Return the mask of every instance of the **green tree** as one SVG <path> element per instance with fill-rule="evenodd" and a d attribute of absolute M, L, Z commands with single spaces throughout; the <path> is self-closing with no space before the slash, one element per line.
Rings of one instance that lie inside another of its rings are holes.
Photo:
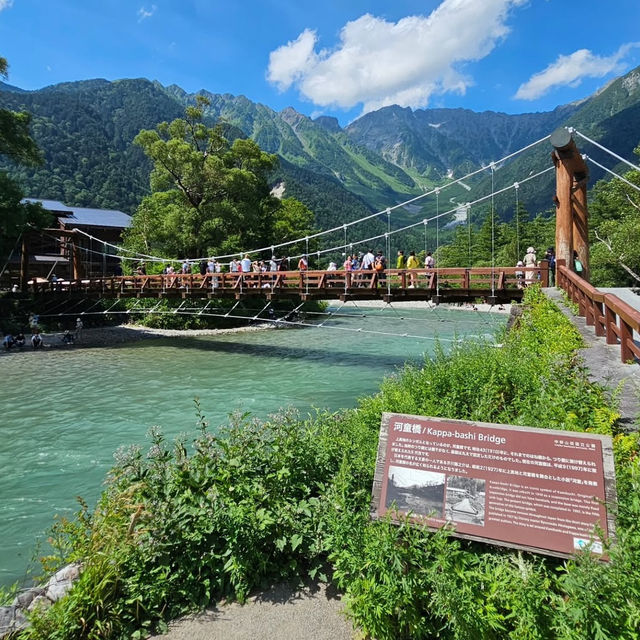
<path fill-rule="evenodd" d="M 455 229 L 452 241 L 450 245 L 441 246 L 436 257 L 437 265 L 441 267 L 464 267 L 471 266 L 470 261 L 473 261 L 473 248 L 476 233 L 473 228 L 467 225 L 458 225 Z"/>
<path fill-rule="evenodd" d="M 273 237 L 278 243 L 290 241 L 313 233 L 314 216 L 312 211 L 302 203 L 294 198 L 286 198 L 281 201 L 281 205 L 273 229 Z M 297 244 L 288 246 L 284 251 L 288 254 L 295 254 L 302 253 L 307 246 L 302 242 Z M 313 251 L 317 249 L 317 240 L 313 239 L 310 243 L 310 250 Z"/>
<path fill-rule="evenodd" d="M 309 232 L 312 217 L 287 202 L 283 203 L 271 195 L 267 179 L 277 164 L 277 156 L 263 152 L 256 143 L 248 139 L 236 139 L 232 144 L 223 136 L 221 126 L 209 127 L 203 122 L 203 109 L 209 102 L 201 96 L 195 106 L 187 107 L 185 117 L 162 123 L 153 130 L 142 130 L 134 141 L 155 164 L 150 178 L 152 194 L 144 198 L 133 218 L 133 223 L 126 237 L 126 245 L 133 249 L 175 258 L 223 254 L 279 242 L 283 234 L 299 236 Z"/>
<path fill-rule="evenodd" d="M 21 202 L 24 196 L 18 184 L 8 176 L 6 172 L 0 171 L 0 257 L 4 261 L 11 252 L 24 230 L 30 226 L 38 228 L 47 225 L 51 216 L 38 205 Z M 5 156 L 13 163 L 33 166 L 39 164 L 42 160 L 37 146 L 31 137 L 29 131 L 31 116 L 25 112 L 17 112 L 6 109 L 0 109 L 0 156 Z M 0 57 L 0 77 L 7 78 L 8 66 L 5 58 Z"/>
<path fill-rule="evenodd" d="M 474 234 L 472 252 L 473 266 L 482 267 L 491 266 L 494 253 L 497 248 L 497 216 L 494 212 L 494 217 L 492 221 L 491 206 L 486 211 L 482 225 L 476 234 Z"/>
<path fill-rule="evenodd" d="M 640 214 L 640 192 L 620 179 L 614 179 L 608 182 L 602 181 L 598 182 L 593 191 L 590 212 L 591 274 L 593 283 L 597 286 L 622 286 L 637 285 L 640 281 Z M 640 187 L 640 171 L 632 170 L 622 176 L 629 182 Z M 640 146 L 635 149 L 635 153 L 640 155 Z"/>

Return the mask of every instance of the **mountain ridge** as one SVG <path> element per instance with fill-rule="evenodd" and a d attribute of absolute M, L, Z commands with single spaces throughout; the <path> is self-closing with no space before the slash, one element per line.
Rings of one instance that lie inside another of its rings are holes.
<path fill-rule="evenodd" d="M 210 125 L 222 120 L 234 135 L 252 137 L 264 150 L 280 155 L 281 166 L 272 179 L 284 182 L 287 196 L 287 180 L 310 208 L 323 211 L 316 222 L 350 220 L 358 213 L 382 210 L 489 164 L 545 136 L 558 126 L 575 126 L 588 135 L 623 149 L 623 155 L 629 155 L 640 139 L 640 67 L 616 79 L 585 100 L 558 106 L 553 111 L 513 114 L 496 111 L 475 112 L 466 108 L 414 110 L 393 105 L 364 115 L 343 128 L 335 117 L 323 116 L 312 119 L 290 107 L 278 111 L 240 95 L 216 94 L 205 90 L 190 94 L 176 84 L 167 86 L 144 78 L 109 81 L 101 78 L 56 84 L 31 92 L 0 82 L 0 97 L 4 107 L 33 113 L 33 135 L 45 154 L 45 166 L 33 169 L 1 165 L 21 181 L 29 195 L 58 199 L 71 204 L 123 209 L 132 213 L 148 189 L 149 162 L 131 141 L 140 130 L 154 128 L 159 122 L 181 117 L 185 107 L 204 94 L 211 102 L 204 112 Z M 548 164 L 549 149 L 541 146 L 525 158 L 517 158 L 494 171 L 504 184 L 529 174 L 536 163 Z M 534 212 L 550 208 L 547 184 L 521 190 Z M 488 185 L 488 177 L 471 180 L 468 194 L 460 187 L 451 187 L 452 201 L 464 202 Z M 429 202 L 398 211 L 397 222 L 409 221 L 430 213 L 435 204 Z M 335 215 L 322 201 L 323 190 L 329 200 L 347 208 Z"/>

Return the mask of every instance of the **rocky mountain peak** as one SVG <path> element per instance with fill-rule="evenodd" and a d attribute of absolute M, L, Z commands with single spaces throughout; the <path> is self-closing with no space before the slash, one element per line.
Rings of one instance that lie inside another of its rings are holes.
<path fill-rule="evenodd" d="M 324 116 L 319 116 L 313 120 L 314 123 L 320 126 L 327 131 L 331 133 L 339 133 L 342 129 L 339 124 L 338 120 L 334 117 Z"/>

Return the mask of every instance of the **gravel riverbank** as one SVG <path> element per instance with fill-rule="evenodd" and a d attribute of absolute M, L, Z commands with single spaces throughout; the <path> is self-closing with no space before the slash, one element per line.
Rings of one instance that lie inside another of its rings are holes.
<path fill-rule="evenodd" d="M 270 323 L 260 323 L 262 324 L 225 329 L 204 329 L 182 330 L 151 328 L 134 324 L 88 328 L 83 329 L 79 338 L 71 345 L 62 342 L 63 332 L 42 333 L 44 344 L 44 349 L 70 349 L 104 347 L 143 340 L 171 337 L 186 337 L 215 335 L 247 332 L 274 328 Z M 8 351 L 0 351 L 0 356 L 34 352 L 30 343 L 30 335 L 26 335 L 27 341 L 25 347 L 20 349 L 15 347 Z"/>

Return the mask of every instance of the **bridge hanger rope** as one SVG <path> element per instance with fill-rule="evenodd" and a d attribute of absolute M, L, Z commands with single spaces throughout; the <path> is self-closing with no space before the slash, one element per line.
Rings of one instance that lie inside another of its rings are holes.
<path fill-rule="evenodd" d="M 306 236 L 274 245 L 265 246 L 261 248 L 216 256 L 214 256 L 217 260 L 241 256 L 247 253 L 252 254 L 258 254 L 296 244 L 323 236 L 377 217 L 410 204 L 456 184 L 487 170 L 491 166 L 484 166 L 457 179 L 400 203 L 363 217 L 357 220 L 342 224 L 342 225 Z M 124 251 L 136 257 L 121 256 L 127 259 L 136 260 L 144 259 L 154 262 L 178 261 L 178 258 L 165 258 L 142 253 L 113 244 L 94 237 L 90 234 L 79 229 L 74 230 L 89 238 L 93 238 L 104 246 L 108 246 L 119 251 Z M 551 136 L 548 135 L 511 153 L 492 163 L 493 166 L 500 164 L 548 140 Z M 198 258 L 187 258 L 191 262 L 196 262 L 210 258 L 210 255 Z"/>
<path fill-rule="evenodd" d="M 492 297 L 495 297 L 495 222 L 494 181 L 495 168 L 492 162 L 491 167 L 491 239 L 491 287 Z"/>
<path fill-rule="evenodd" d="M 515 197 L 515 208 L 516 230 L 516 242 L 517 258 L 516 262 L 518 262 L 520 257 L 520 242 L 519 219 L 519 182 L 514 183 Z"/>
<path fill-rule="evenodd" d="M 467 223 L 468 239 L 468 267 L 471 268 L 473 263 L 472 262 L 472 248 L 471 237 L 472 233 L 471 228 L 471 203 L 467 203 L 466 206 Z"/>
<path fill-rule="evenodd" d="M 440 249 L 439 236 L 439 195 L 440 191 L 438 189 L 436 192 L 436 256 L 436 260 L 437 260 L 435 265 L 436 269 L 436 294 L 438 297 L 440 293 L 439 278 L 439 274 L 438 265 L 440 257 L 439 253 Z"/>
<path fill-rule="evenodd" d="M 640 171 L 640 166 L 635 165 L 606 147 L 586 136 L 576 129 L 572 128 L 568 128 L 570 132 L 574 132 L 585 140 L 596 146 L 610 155 L 634 169 Z"/>
<path fill-rule="evenodd" d="M 640 192 L 640 186 L 636 185 L 614 171 L 609 169 L 596 161 L 589 156 L 585 154 L 583 157 L 600 168 L 614 176 L 625 183 L 629 186 L 636 190 Z"/>
<path fill-rule="evenodd" d="M 555 167 L 551 166 L 516 183 L 503 188 L 481 197 L 471 202 L 466 203 L 450 209 L 442 213 L 433 216 L 391 231 L 389 235 L 394 235 L 425 224 L 425 220 L 428 223 L 456 212 L 462 206 L 469 208 L 492 198 L 492 196 L 496 196 L 515 188 L 515 185 L 519 185 L 539 177 L 551 171 L 555 170 Z M 385 232 L 368 238 L 349 242 L 349 246 L 359 245 L 372 242 L 385 237 Z M 340 251 L 343 245 L 338 245 L 333 247 L 316 251 L 318 255 Z M 289 256 L 290 260 L 300 257 L 305 254 L 301 254 L 294 256 Z"/>
<path fill-rule="evenodd" d="M 438 245 L 439 247 L 439 219 L 456 212 L 463 206 L 467 208 L 468 225 L 470 225 L 470 208 L 474 206 L 512 189 L 518 190 L 521 184 L 529 182 L 555 169 L 551 166 L 497 191 L 493 190 L 490 194 L 481 197 L 473 201 L 459 205 L 439 214 L 439 189 L 436 195 L 437 213 L 433 216 L 410 224 L 403 227 L 363 239 L 348 242 L 348 248 L 377 240 L 403 232 L 421 225 L 425 225 L 435 220 L 437 221 Z M 151 256 L 144 254 L 136 254 L 136 256 L 121 256 L 80 247 L 80 250 L 119 259 L 136 261 L 142 258 L 152 261 L 164 263 L 177 261 L 176 259 Z M 345 245 L 341 244 L 315 252 L 317 256 L 336 252 L 345 249 Z M 106 246 L 118 249 L 117 246 L 99 239 L 81 230 L 75 229 L 84 236 L 93 239 Z M 42 234 L 61 243 L 68 242 L 50 234 L 44 233 Z M 288 257 L 295 260 L 309 253 L 302 253 Z M 470 238 L 469 239 L 469 260 L 471 259 Z M 348 222 L 342 228 L 346 229 Z M 303 240 L 307 240 L 306 236 Z"/>

